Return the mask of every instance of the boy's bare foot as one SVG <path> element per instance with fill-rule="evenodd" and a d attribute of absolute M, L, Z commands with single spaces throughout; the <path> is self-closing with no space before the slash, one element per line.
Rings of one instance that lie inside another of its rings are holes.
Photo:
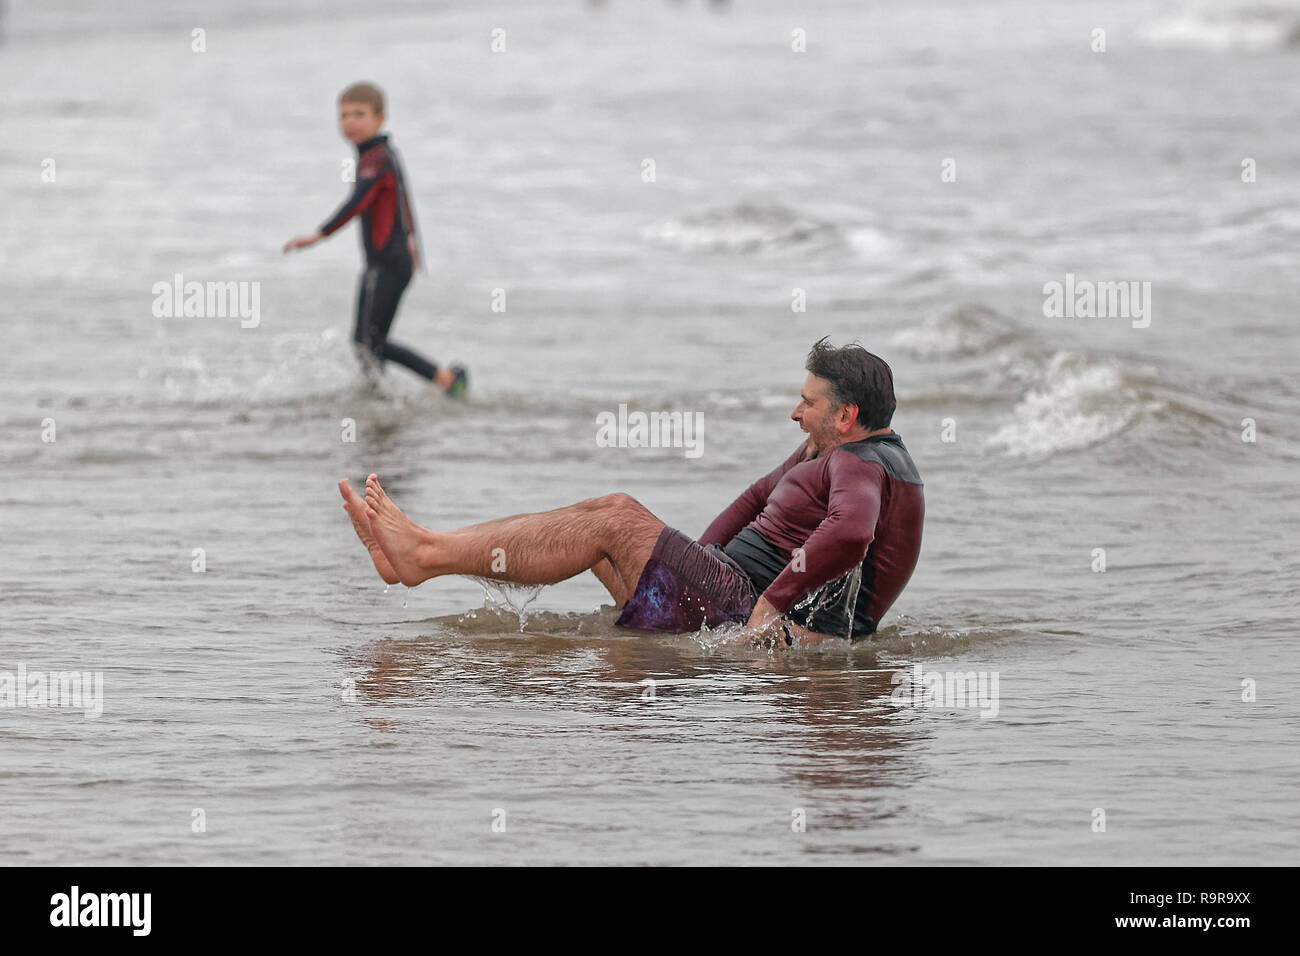
<path fill-rule="evenodd" d="M 433 577 L 433 553 L 432 534 L 414 523 L 386 495 L 374 473 L 367 477 L 365 502 L 372 532 L 401 582 L 411 588 Z"/>
<path fill-rule="evenodd" d="M 365 501 L 350 486 L 347 479 L 342 479 L 338 486 L 344 500 L 344 505 L 358 537 L 367 549 L 381 578 L 388 584 L 398 583 L 400 579 L 372 533 Z"/>

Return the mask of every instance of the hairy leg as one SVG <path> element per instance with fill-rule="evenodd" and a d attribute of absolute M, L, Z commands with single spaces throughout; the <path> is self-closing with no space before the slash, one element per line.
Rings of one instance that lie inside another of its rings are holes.
<path fill-rule="evenodd" d="M 595 564 L 591 569 L 594 574 L 606 588 L 620 608 L 631 596 L 635 588 L 635 579 L 631 585 L 625 581 L 614 566 L 605 558 Z"/>
<path fill-rule="evenodd" d="M 548 512 L 512 516 L 442 533 L 416 526 L 388 497 L 373 473 L 367 480 L 366 501 L 372 532 L 402 582 L 412 587 L 432 577 L 449 574 L 475 575 L 520 584 L 552 584 L 601 565 L 597 575 L 619 605 L 631 595 L 626 582 L 637 582 L 665 524 L 627 494 L 612 494 Z"/>

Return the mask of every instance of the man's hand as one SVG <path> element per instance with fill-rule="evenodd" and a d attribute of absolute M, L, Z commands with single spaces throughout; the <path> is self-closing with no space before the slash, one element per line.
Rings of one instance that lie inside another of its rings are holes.
<path fill-rule="evenodd" d="M 747 622 L 747 628 L 755 632 L 754 639 L 760 641 L 771 638 L 777 646 L 786 646 L 786 633 L 781 624 L 783 615 L 761 594 Z"/>
<path fill-rule="evenodd" d="M 303 236 L 297 237 L 286 243 L 283 249 L 284 254 L 290 252 L 291 250 L 309 247 L 324 238 L 323 233 L 317 232 L 309 236 Z"/>
<path fill-rule="evenodd" d="M 408 247 L 412 261 L 412 271 L 418 271 L 420 264 L 419 249 L 413 237 L 408 237 Z"/>

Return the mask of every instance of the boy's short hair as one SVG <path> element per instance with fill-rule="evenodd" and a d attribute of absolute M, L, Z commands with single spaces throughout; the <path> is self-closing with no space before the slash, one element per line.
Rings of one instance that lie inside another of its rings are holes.
<path fill-rule="evenodd" d="M 340 94 L 339 103 L 350 102 L 361 103 L 371 106 L 376 114 L 384 114 L 384 96 L 382 91 L 372 83 L 366 82 L 357 82 L 348 87 Z"/>

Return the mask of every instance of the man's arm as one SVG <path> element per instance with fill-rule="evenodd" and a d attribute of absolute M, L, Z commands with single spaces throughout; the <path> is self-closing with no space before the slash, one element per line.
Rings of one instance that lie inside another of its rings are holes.
<path fill-rule="evenodd" d="M 756 518 L 766 505 L 769 496 L 784 473 L 801 461 L 806 453 L 806 445 L 802 443 L 786 461 L 771 472 L 751 485 L 712 522 L 698 542 L 702 545 L 717 544 L 723 547 L 743 528 Z"/>
<path fill-rule="evenodd" d="M 799 598 L 848 572 L 863 560 L 873 540 L 880 509 L 884 470 L 878 463 L 864 462 L 849 453 L 833 455 L 828 462 L 828 476 L 831 482 L 827 516 L 803 544 L 802 562 L 791 561 L 764 592 L 750 620 L 751 626 L 755 624 L 754 615 L 775 613 L 784 615 Z"/>

